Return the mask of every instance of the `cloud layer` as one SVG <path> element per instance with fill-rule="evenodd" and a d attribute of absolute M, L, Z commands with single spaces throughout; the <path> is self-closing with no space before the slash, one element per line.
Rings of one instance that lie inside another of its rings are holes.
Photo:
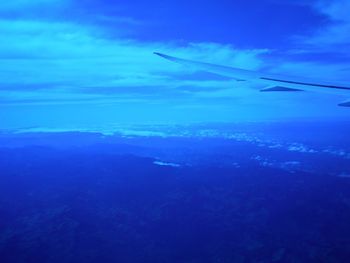
<path fill-rule="evenodd" d="M 316 113 L 308 104 L 298 111 L 292 108 L 298 105 L 303 105 L 310 99 L 310 95 L 299 94 L 293 96 L 291 101 L 284 95 L 276 94 L 270 95 L 268 99 L 257 92 L 255 87 L 245 83 L 239 83 L 210 74 L 192 72 L 178 65 L 172 64 L 153 55 L 154 50 L 192 59 L 254 70 L 263 69 L 290 75 L 307 75 L 311 77 L 321 76 L 347 81 L 350 63 L 329 63 L 329 61 L 316 60 L 312 62 L 301 59 L 297 61 L 293 56 L 297 53 L 294 46 L 283 53 L 295 54 L 282 60 L 275 57 L 281 55 L 281 50 L 273 50 L 260 45 L 248 48 L 237 48 L 234 44 L 207 42 L 192 42 L 176 39 L 170 42 L 165 40 L 143 41 L 134 36 L 142 32 L 142 26 L 151 22 L 135 19 L 132 13 L 104 14 L 81 8 L 84 2 L 49 0 L 38 0 L 32 1 L 18 0 L 1 4 L 0 11 L 3 17 L 0 21 L 0 102 L 8 119 L 14 119 L 10 107 L 38 105 L 53 105 L 86 104 L 91 105 L 137 103 L 143 108 L 150 104 L 159 106 L 157 111 L 162 111 L 165 104 L 172 105 L 174 111 L 181 109 L 182 113 L 196 109 L 196 114 L 205 120 L 206 112 L 217 111 L 216 116 L 222 116 L 228 122 L 240 113 L 240 119 L 250 116 L 271 116 L 284 117 L 308 113 L 312 115 Z M 350 2 L 343 0 L 330 2 L 318 1 L 310 7 L 328 21 L 323 28 L 316 29 L 307 36 L 294 36 L 304 53 L 312 53 L 315 49 L 328 52 L 336 47 L 340 53 L 349 52 L 343 49 L 349 42 L 349 17 L 345 11 Z M 333 107 L 333 99 L 320 96 L 319 100 L 323 108 L 324 101 Z M 121 6 L 111 6 L 111 10 L 118 9 L 122 10 Z M 338 114 L 337 109 L 328 115 Z"/>

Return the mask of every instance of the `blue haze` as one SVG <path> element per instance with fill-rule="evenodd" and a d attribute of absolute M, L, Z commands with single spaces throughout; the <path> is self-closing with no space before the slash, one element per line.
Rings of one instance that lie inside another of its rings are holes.
<path fill-rule="evenodd" d="M 0 263 L 67 263 L 84 262 L 127 263 L 320 262 L 348 262 L 350 255 L 350 110 L 336 105 L 350 97 L 309 92 L 266 93 L 258 92 L 262 87 L 209 73 L 193 71 L 155 56 L 154 51 L 190 59 L 253 70 L 339 82 L 350 83 L 350 0 L 279 1 L 275 0 L 202 1 L 194 0 L 181 1 L 43 0 L 12 0 L 0 4 Z"/>

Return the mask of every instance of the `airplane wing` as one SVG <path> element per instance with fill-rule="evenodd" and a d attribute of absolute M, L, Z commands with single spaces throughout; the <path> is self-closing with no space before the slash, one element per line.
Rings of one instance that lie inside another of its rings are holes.
<path fill-rule="evenodd" d="M 350 85 L 347 85 L 322 81 L 315 82 L 306 78 L 277 75 L 278 74 L 271 74 L 255 71 L 246 70 L 232 67 L 218 65 L 179 58 L 156 52 L 153 53 L 163 58 L 186 66 L 197 70 L 209 72 L 228 77 L 238 81 L 251 81 L 269 86 L 261 90 L 263 92 L 282 92 L 311 91 L 344 95 L 349 96 L 350 94 Z M 350 108 L 350 100 L 337 105 Z"/>

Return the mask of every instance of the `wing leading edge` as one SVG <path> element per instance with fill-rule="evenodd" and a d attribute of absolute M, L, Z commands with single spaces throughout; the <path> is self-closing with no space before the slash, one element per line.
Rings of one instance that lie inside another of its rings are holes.
<path fill-rule="evenodd" d="M 288 77 L 279 75 L 263 73 L 264 72 L 253 71 L 237 68 L 201 62 L 179 58 L 156 52 L 153 53 L 167 60 L 193 68 L 197 70 L 205 71 L 232 78 L 238 81 L 249 81 L 261 83 L 265 85 L 269 85 L 269 87 L 260 91 L 298 91 L 306 90 L 304 91 L 311 91 L 346 95 L 350 95 L 350 86 L 341 84 L 337 84 L 321 81 L 323 82 L 316 82 L 296 77 Z M 350 107 L 350 101 L 348 102 L 340 103 L 339 106 Z"/>

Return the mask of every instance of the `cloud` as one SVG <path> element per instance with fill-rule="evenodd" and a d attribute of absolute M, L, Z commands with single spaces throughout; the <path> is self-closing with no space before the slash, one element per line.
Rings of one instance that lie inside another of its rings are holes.
<path fill-rule="evenodd" d="M 158 161 L 154 161 L 153 164 L 161 166 L 177 167 L 180 167 L 181 165 L 174 163 L 166 162 Z"/>
<path fill-rule="evenodd" d="M 293 144 L 288 146 L 287 150 L 292 152 L 307 153 L 316 153 L 319 151 L 312 149 L 311 149 L 308 147 L 302 144 L 298 143 L 293 143 Z"/>
<path fill-rule="evenodd" d="M 349 61 L 350 29 L 350 16 L 348 15 L 350 8 L 350 0 L 317 0 L 313 1 L 297 1 L 297 4 L 307 6 L 319 15 L 319 26 L 305 35 L 290 36 L 292 45 L 289 50 L 285 52 L 286 56 L 276 60 L 280 61 L 277 66 L 272 67 L 271 72 L 285 75 L 295 76 L 306 81 L 313 82 L 321 82 L 343 86 L 349 86 L 349 81 L 350 65 Z M 277 61 L 272 61 L 271 64 L 275 65 Z"/>
<path fill-rule="evenodd" d="M 297 37 L 298 42 L 299 41 L 307 47 L 317 49 L 323 51 L 328 51 L 348 53 L 348 46 L 350 43 L 350 18 L 349 14 L 350 6 L 350 0 L 321 0 L 312 4 L 313 9 L 317 12 L 325 17 L 327 23 L 322 27 L 317 30 L 313 33 L 308 36 Z"/>
<path fill-rule="evenodd" d="M 316 2 L 315 6 L 318 11 L 326 15 L 331 19 L 334 21 L 345 22 L 350 22 L 349 11 L 348 13 L 350 6 L 350 1 L 348 0 L 321 0 L 317 2 Z"/>
<path fill-rule="evenodd" d="M 1 16 L 0 23 L 0 104 L 9 106 L 28 105 L 86 104 L 131 103 L 147 104 L 152 103 L 171 104 L 177 112 L 194 112 L 204 118 L 210 115 L 212 119 L 224 118 L 247 118 L 247 116 L 274 115 L 278 112 L 289 115 L 294 114 L 291 101 L 287 96 L 293 97 L 296 103 L 303 106 L 300 111 L 305 114 L 304 94 L 262 94 L 251 89 L 257 88 L 248 83 L 236 82 L 209 74 L 197 73 L 153 55 L 154 50 L 180 57 L 258 71 L 266 66 L 265 57 L 274 53 L 266 48 L 238 48 L 228 44 L 208 42 L 194 43 L 178 42 L 152 41 L 142 41 L 134 37 L 139 32 L 129 32 L 145 23 L 134 18 L 133 13 L 117 16 L 99 12 L 85 14 L 86 6 L 79 6 L 77 2 L 69 1 L 39 1 L 16 1 L 3 7 L 0 11 L 11 8 L 16 15 Z M 276 70 L 287 71 L 288 75 L 312 73 L 314 64 L 294 64 L 287 61 L 280 67 L 274 63 Z M 60 17 L 63 9 L 70 5 L 72 14 Z M 340 67 L 332 67 L 329 74 L 336 72 Z M 317 70 L 327 71 L 326 66 L 320 65 Z M 40 12 L 41 8 L 49 11 L 48 15 L 44 12 Z M 259 108 L 259 112 L 249 110 Z M 56 12 L 61 14 L 50 15 Z"/>
<path fill-rule="evenodd" d="M 176 43 L 144 43 L 122 37 L 122 29 L 119 37 L 110 38 L 104 31 L 97 27 L 82 25 L 74 23 L 24 19 L 20 20 L 10 20 L 2 19 L 0 23 L 0 94 L 2 102 L 11 101 L 18 103 L 16 97 L 20 97 L 23 103 L 27 97 L 29 102 L 33 102 L 35 96 L 46 101 L 51 101 L 51 96 L 42 90 L 49 90 L 59 101 L 60 93 L 74 97 L 80 94 L 83 98 L 86 94 L 117 95 L 125 97 L 127 88 L 130 88 L 129 95 L 141 94 L 146 95 L 157 90 L 155 94 L 162 93 L 169 96 L 169 90 L 173 91 L 172 95 L 189 94 L 196 93 L 196 86 L 199 92 L 205 89 L 209 92 L 211 87 L 215 90 L 230 87 L 226 79 L 216 80 L 186 79 L 177 77 L 187 71 L 182 67 L 168 62 L 154 55 L 153 51 L 159 51 L 185 57 L 253 69 L 259 68 L 263 62 L 259 56 L 269 51 L 256 49 L 250 50 L 240 50 L 228 45 L 222 45 L 215 43 L 194 43 L 179 47 Z M 177 87 L 192 86 L 192 91 L 181 89 Z"/>
<path fill-rule="evenodd" d="M 277 72 L 288 76 L 292 74 L 296 76 L 300 76 L 299 79 L 308 80 L 312 82 L 317 82 L 317 80 L 323 80 L 319 82 L 321 82 L 325 80 L 329 80 L 333 83 L 338 83 L 341 85 L 348 86 L 349 76 L 350 63 L 327 63 L 320 61 L 291 61 L 284 61 L 270 72 Z"/>
<path fill-rule="evenodd" d="M 338 174 L 338 177 L 346 178 L 350 178 L 350 174 L 345 172 Z"/>
<path fill-rule="evenodd" d="M 25 13 L 30 8 L 37 8 L 41 9 L 49 7 L 61 7 L 66 4 L 69 3 L 69 0 L 13 0 L 9 1 L 3 1 L 0 6 L 0 12 L 9 12 L 18 11 L 21 13 Z"/>
<path fill-rule="evenodd" d="M 277 168 L 280 169 L 293 173 L 297 171 L 299 171 L 306 170 L 306 169 L 300 161 L 280 161 L 272 160 L 268 158 L 263 157 L 259 155 L 257 155 L 251 157 L 251 160 L 258 162 L 259 165 L 265 167 Z"/>

